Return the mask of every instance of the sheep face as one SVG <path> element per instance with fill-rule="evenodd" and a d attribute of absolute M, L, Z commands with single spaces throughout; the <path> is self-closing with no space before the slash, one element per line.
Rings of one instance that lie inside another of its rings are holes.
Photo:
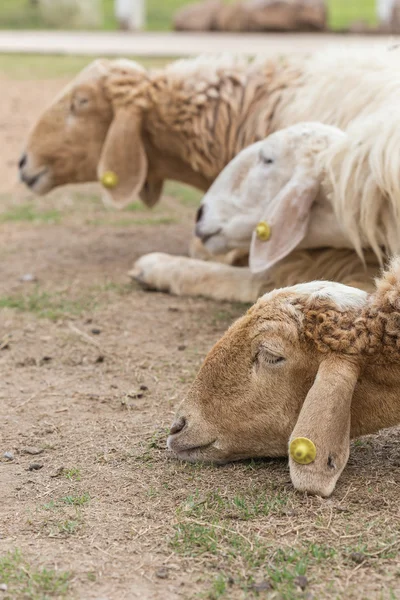
<path fill-rule="evenodd" d="M 168 440 L 168 448 L 182 459 L 192 461 L 210 461 L 219 463 L 251 457 L 282 456 L 288 454 L 288 442 L 300 419 L 306 405 L 316 394 L 310 422 L 301 424 L 297 437 L 301 436 L 313 438 L 317 446 L 318 468 L 317 484 L 307 482 L 306 490 L 329 495 L 348 458 L 351 398 L 359 371 L 354 361 L 340 361 L 337 357 L 324 354 L 305 337 L 304 307 L 309 306 L 312 310 L 321 303 L 337 311 L 359 311 L 366 301 L 366 293 L 343 285 L 326 282 L 313 282 L 271 292 L 263 297 L 240 319 L 227 332 L 208 355 L 187 397 L 180 406 Z M 321 374 L 323 368 L 328 374 L 324 379 L 329 380 L 328 389 L 321 389 Z M 315 431 L 316 416 L 322 408 L 321 431 Z M 333 398 L 330 406 L 330 391 L 336 389 L 341 399 Z M 303 489 L 301 473 L 296 487 Z M 342 420 L 340 404 L 344 402 Z M 291 477 L 296 477 L 296 465 Z M 329 447 L 326 438 L 333 442 Z M 336 449 L 336 439 L 341 448 Z M 332 430 L 326 431 L 328 424 Z"/>
<path fill-rule="evenodd" d="M 264 140 L 248 147 L 229 163 L 202 200 L 196 227 L 196 234 L 213 254 L 235 248 L 248 248 L 258 221 L 267 221 L 272 226 L 272 236 L 269 244 L 270 248 L 280 245 L 287 231 L 288 243 L 280 254 L 287 255 L 294 245 L 288 242 L 293 239 L 299 247 L 310 248 L 331 245 L 336 246 L 338 239 L 344 238 L 334 218 L 332 209 L 328 203 L 317 202 L 323 171 L 321 160 L 324 151 L 345 136 L 339 129 L 319 123 L 301 123 L 274 133 Z M 296 234 L 291 233 L 296 227 Z"/>
<path fill-rule="evenodd" d="M 304 398 L 318 369 L 317 357 L 312 352 L 303 353 L 299 339 L 296 318 L 292 319 L 278 302 L 261 299 L 245 316 L 235 323 L 208 355 L 187 398 L 180 407 L 177 418 L 185 427 L 170 436 L 167 446 L 181 458 L 188 460 L 203 460 L 221 462 L 259 456 L 281 456 L 286 454 L 288 440 Z"/>
<path fill-rule="evenodd" d="M 112 119 L 112 108 L 110 102 L 105 98 L 102 88 L 102 81 L 106 67 L 99 60 L 84 70 L 73 82 L 64 89 L 56 100 L 43 114 L 29 136 L 26 152 L 20 163 L 22 180 L 37 194 L 45 194 L 54 187 L 68 183 L 92 181 L 97 179 L 97 166 L 105 138 Z"/>
<path fill-rule="evenodd" d="M 26 149 L 20 161 L 20 176 L 29 188 L 37 194 L 45 194 L 55 187 L 70 183 L 79 183 L 100 180 L 104 186 L 104 200 L 115 205 L 123 205 L 131 201 L 136 194 L 141 194 L 146 202 L 147 161 L 140 134 L 142 105 L 137 107 L 135 95 L 147 77 L 145 72 L 138 64 L 125 60 L 97 60 L 84 69 L 61 93 L 55 101 L 42 115 L 29 136 Z M 125 90 L 129 90 L 131 105 L 126 109 Z M 111 173 L 115 181 L 103 177 Z"/>

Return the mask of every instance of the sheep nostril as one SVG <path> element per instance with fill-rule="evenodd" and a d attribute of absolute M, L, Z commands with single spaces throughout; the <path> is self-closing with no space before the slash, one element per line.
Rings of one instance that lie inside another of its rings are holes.
<path fill-rule="evenodd" d="M 200 206 L 198 210 L 197 209 L 196 219 L 196 223 L 198 223 L 201 219 L 203 215 L 204 210 L 204 206 Z"/>
<path fill-rule="evenodd" d="M 178 433 L 184 428 L 186 424 L 186 419 L 183 417 L 181 417 L 175 421 L 172 425 L 170 429 L 170 434 L 172 435 Z"/>
<path fill-rule="evenodd" d="M 19 169 L 22 169 L 25 165 L 27 161 L 27 156 L 25 152 L 21 157 L 18 163 Z"/>

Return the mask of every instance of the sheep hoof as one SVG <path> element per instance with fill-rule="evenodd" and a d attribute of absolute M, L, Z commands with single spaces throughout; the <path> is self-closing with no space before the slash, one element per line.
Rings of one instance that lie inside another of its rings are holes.
<path fill-rule="evenodd" d="M 170 257 L 161 253 L 151 253 L 141 257 L 136 261 L 132 270 L 127 274 L 145 290 L 150 291 L 168 291 L 168 286 L 165 278 L 166 276 L 165 265 Z"/>
<path fill-rule="evenodd" d="M 150 291 L 154 290 L 155 288 L 148 283 L 145 278 L 145 272 L 141 269 L 140 268 L 135 266 L 132 270 L 128 273 L 129 277 L 138 283 L 143 290 Z"/>

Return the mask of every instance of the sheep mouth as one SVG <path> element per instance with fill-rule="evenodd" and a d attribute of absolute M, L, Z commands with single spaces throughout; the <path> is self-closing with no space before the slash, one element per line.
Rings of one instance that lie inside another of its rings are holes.
<path fill-rule="evenodd" d="M 169 436 L 167 442 L 167 446 L 168 450 L 174 454 L 178 458 L 182 460 L 193 461 L 200 460 L 203 452 L 214 445 L 216 439 L 204 444 L 195 445 L 191 446 L 189 445 L 185 445 L 179 446 L 177 442 L 175 442 L 174 437 L 176 436 Z"/>
<path fill-rule="evenodd" d="M 224 234 L 223 228 L 219 228 L 219 229 L 209 234 L 199 235 L 196 231 L 196 235 L 211 254 L 215 254 L 222 253 L 229 250 L 229 245 L 226 238 Z"/>
<path fill-rule="evenodd" d="M 28 175 L 21 174 L 21 180 L 33 191 L 38 191 L 34 189 L 40 181 L 47 172 L 49 170 L 46 168 L 44 168 L 35 175 L 31 176 L 26 176 Z"/>
<path fill-rule="evenodd" d="M 201 235 L 197 234 L 198 236 L 204 244 L 205 244 L 214 237 L 221 233 L 222 229 L 223 228 L 219 228 L 219 229 L 211 233 L 207 234 L 203 234 Z"/>

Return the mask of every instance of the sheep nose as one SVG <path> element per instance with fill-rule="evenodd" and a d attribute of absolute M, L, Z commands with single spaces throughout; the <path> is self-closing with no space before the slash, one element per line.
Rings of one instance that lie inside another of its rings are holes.
<path fill-rule="evenodd" d="M 27 156 L 25 152 L 21 157 L 18 163 L 19 169 L 21 169 L 25 166 L 27 161 Z"/>
<path fill-rule="evenodd" d="M 202 218 L 204 210 L 204 206 L 200 206 L 198 210 L 197 209 L 196 219 L 196 223 L 198 223 Z"/>
<path fill-rule="evenodd" d="M 186 424 L 186 420 L 184 417 L 180 417 L 173 423 L 170 429 L 170 435 L 172 435 L 180 432 L 184 428 Z"/>

